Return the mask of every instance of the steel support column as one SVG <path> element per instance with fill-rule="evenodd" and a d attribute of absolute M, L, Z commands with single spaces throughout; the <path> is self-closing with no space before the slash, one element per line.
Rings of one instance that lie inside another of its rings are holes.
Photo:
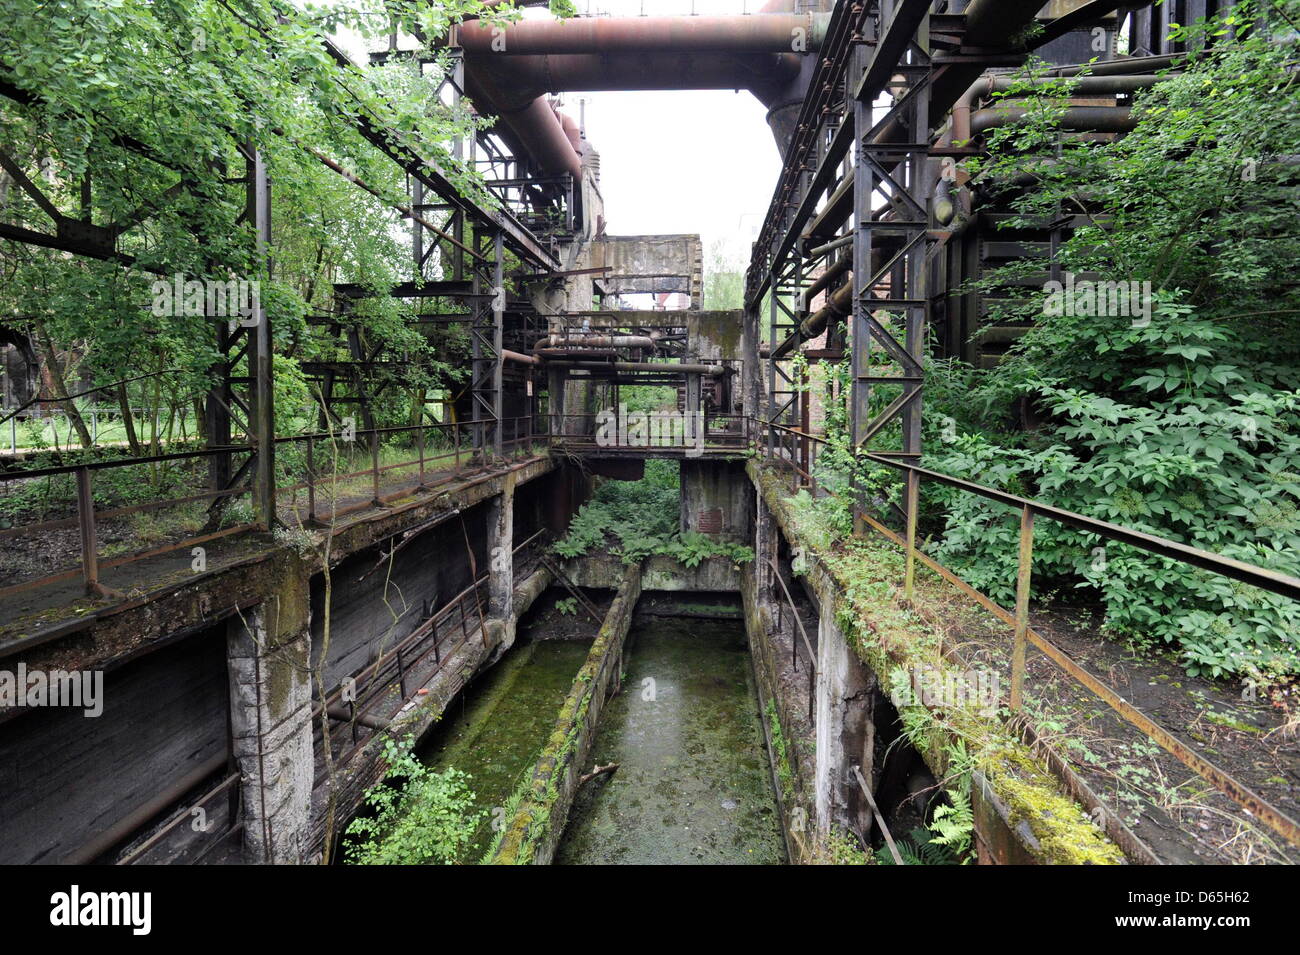
<path fill-rule="evenodd" d="M 250 379 L 250 442 L 255 448 L 251 478 L 253 509 L 257 521 L 269 530 L 275 526 L 276 515 L 274 455 L 275 443 L 273 396 L 272 344 L 266 311 L 259 294 L 254 296 L 251 315 L 246 316 L 248 342 L 247 357 Z M 248 219 L 254 230 L 254 262 L 259 276 L 269 276 L 271 232 L 270 209 L 270 185 L 264 161 L 260 152 L 254 149 L 248 162 Z"/>

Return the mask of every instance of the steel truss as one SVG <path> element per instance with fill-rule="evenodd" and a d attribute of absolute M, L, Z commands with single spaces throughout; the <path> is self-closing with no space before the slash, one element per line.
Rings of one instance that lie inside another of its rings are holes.
<path fill-rule="evenodd" d="M 1108 15 L 1118 4 L 1095 3 L 1049 22 L 1026 42 L 1019 38 L 1042 4 L 1018 2 L 1004 10 L 991 3 L 959 4 L 943 0 L 838 0 L 746 277 L 746 322 L 755 334 L 767 308 L 768 374 L 749 383 L 750 407 L 765 413 L 768 445 L 808 476 L 809 399 L 794 369 L 812 361 L 840 357 L 840 321 L 847 322 L 850 351 L 849 431 L 856 451 L 914 461 L 921 456 L 921 417 L 927 326 L 937 289 L 928 288 L 936 254 L 951 235 L 935 219 L 932 208 L 941 157 L 967 154 L 967 146 L 932 146 L 932 131 L 942 125 L 962 90 L 987 69 L 1022 64 L 1028 49 Z M 826 333 L 825 349 L 807 349 L 808 342 Z M 824 306 L 812 313 L 809 305 L 824 292 Z"/>
<path fill-rule="evenodd" d="M 488 208 L 456 189 L 447 173 L 405 143 L 400 134 L 378 127 L 363 115 L 355 119 L 359 134 L 406 171 L 409 203 L 398 210 L 411 222 L 413 280 L 389 291 L 394 297 L 437 298 L 453 302 L 460 311 L 419 318 L 419 322 L 464 321 L 470 326 L 473 353 L 471 395 L 476 446 L 484 455 L 499 456 L 502 445 L 504 315 L 507 307 L 503 274 L 506 249 L 516 256 L 524 275 L 550 276 L 560 268 L 554 244 L 573 228 L 573 182 L 510 181 L 497 184 L 502 208 Z M 215 493 L 213 524 L 229 495 L 246 486 L 251 492 L 256 523 L 268 529 L 276 524 L 272 342 L 267 314 L 259 299 L 250 313 L 231 321 L 213 316 L 215 345 L 221 357 L 212 368 L 213 383 L 204 400 L 209 489 Z M 179 173 L 178 183 L 119 222 L 99 225 L 89 220 L 92 182 L 85 179 L 81 216 L 64 214 L 51 203 L 11 157 L 0 150 L 0 165 L 55 223 L 52 233 L 0 222 L 0 238 L 135 267 L 134 259 L 118 250 L 118 238 L 189 188 L 182 168 L 144 143 L 112 133 L 109 141 L 126 151 Z M 384 343 L 366 342 L 348 313 L 348 303 L 366 292 L 355 287 L 337 286 L 338 313 L 309 320 L 345 338 L 346 361 L 317 363 L 307 371 L 316 377 L 323 395 L 322 426 L 336 417 L 332 406 L 339 402 L 355 403 L 368 430 L 374 426 L 371 403 L 388 382 L 371 387 L 370 377 L 377 369 L 409 363 L 408 355 L 385 355 Z M 271 258 L 271 181 L 261 154 L 252 144 L 238 144 L 246 164 L 244 209 L 233 225 L 249 228 L 257 274 L 269 278 Z M 483 148 L 489 166 L 520 164 L 482 133 L 453 145 L 453 157 L 476 165 L 476 149 Z M 524 347 L 538 334 L 538 319 L 526 300 L 509 303 L 519 327 L 510 332 Z M 0 73 L 0 93 L 22 107 L 39 106 L 43 99 Z M 464 63 L 453 50 L 453 65 L 439 88 L 451 91 L 452 109 L 461 109 Z M 555 236 L 537 236 L 520 218 L 543 195 L 548 206 L 534 220 L 559 223 Z M 303 147 L 325 166 L 374 195 L 378 193 L 327 156 Z M 350 59 L 323 36 L 321 44 L 342 70 L 355 69 Z M 436 249 L 444 279 L 429 278 Z M 336 395 L 337 385 L 346 384 L 351 395 Z M 249 451 L 237 468 L 234 456 Z M 247 447 L 234 443 L 241 433 Z"/>

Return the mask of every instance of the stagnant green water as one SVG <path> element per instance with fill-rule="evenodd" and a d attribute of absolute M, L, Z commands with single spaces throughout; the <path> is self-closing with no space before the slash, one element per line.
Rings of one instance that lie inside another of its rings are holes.
<path fill-rule="evenodd" d="M 660 617 L 636 626 L 630 634 L 623 690 L 605 705 L 593 750 L 595 764 L 620 763 L 616 774 L 588 782 L 579 794 L 554 861 L 563 864 L 743 863 L 776 864 L 786 861 L 743 626 L 739 623 Z"/>
<path fill-rule="evenodd" d="M 419 751 L 422 759 L 438 771 L 452 766 L 471 775 L 476 809 L 485 809 L 487 816 L 460 861 L 477 863 L 496 835 L 491 827 L 494 818 L 500 819 L 505 802 L 514 791 L 524 771 L 534 763 L 543 744 L 553 730 L 558 711 L 591 647 L 589 642 L 557 640 L 519 644 L 455 702 Z"/>

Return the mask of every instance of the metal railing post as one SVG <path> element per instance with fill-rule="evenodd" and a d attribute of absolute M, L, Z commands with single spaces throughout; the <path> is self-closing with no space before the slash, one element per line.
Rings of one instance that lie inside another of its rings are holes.
<path fill-rule="evenodd" d="M 1031 585 L 1034 512 L 1030 506 L 1026 505 L 1022 508 L 1019 541 L 1019 560 L 1017 580 L 1015 623 L 1011 670 L 1010 706 L 1014 712 L 1021 708 L 1029 616 L 1029 601 Z"/>
<path fill-rule="evenodd" d="M 314 452 L 314 439 L 308 435 L 306 442 L 306 471 L 308 502 L 308 521 L 314 524 L 317 520 L 315 498 L 315 475 Z"/>
<path fill-rule="evenodd" d="M 916 538 L 918 518 L 919 476 L 914 470 L 908 470 L 906 481 L 906 555 L 904 597 L 908 602 L 912 601 L 915 572 Z"/>
<path fill-rule="evenodd" d="M 416 435 L 419 460 L 419 484 L 422 488 L 425 484 L 425 446 L 423 422 L 421 412 L 421 420 L 416 430 Z"/>
<path fill-rule="evenodd" d="M 82 574 L 87 594 L 96 594 L 99 589 L 97 561 L 97 540 L 90 468 L 83 467 L 77 469 L 76 476 L 78 511 L 78 524 L 80 529 Z"/>

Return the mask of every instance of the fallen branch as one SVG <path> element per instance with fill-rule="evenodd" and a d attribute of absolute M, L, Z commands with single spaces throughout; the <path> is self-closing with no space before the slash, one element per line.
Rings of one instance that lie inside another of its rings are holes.
<path fill-rule="evenodd" d="M 600 775 L 616 771 L 619 767 L 619 763 L 611 763 L 605 766 L 596 765 L 592 772 L 582 775 L 578 782 L 578 786 L 580 787 L 592 779 Z"/>

